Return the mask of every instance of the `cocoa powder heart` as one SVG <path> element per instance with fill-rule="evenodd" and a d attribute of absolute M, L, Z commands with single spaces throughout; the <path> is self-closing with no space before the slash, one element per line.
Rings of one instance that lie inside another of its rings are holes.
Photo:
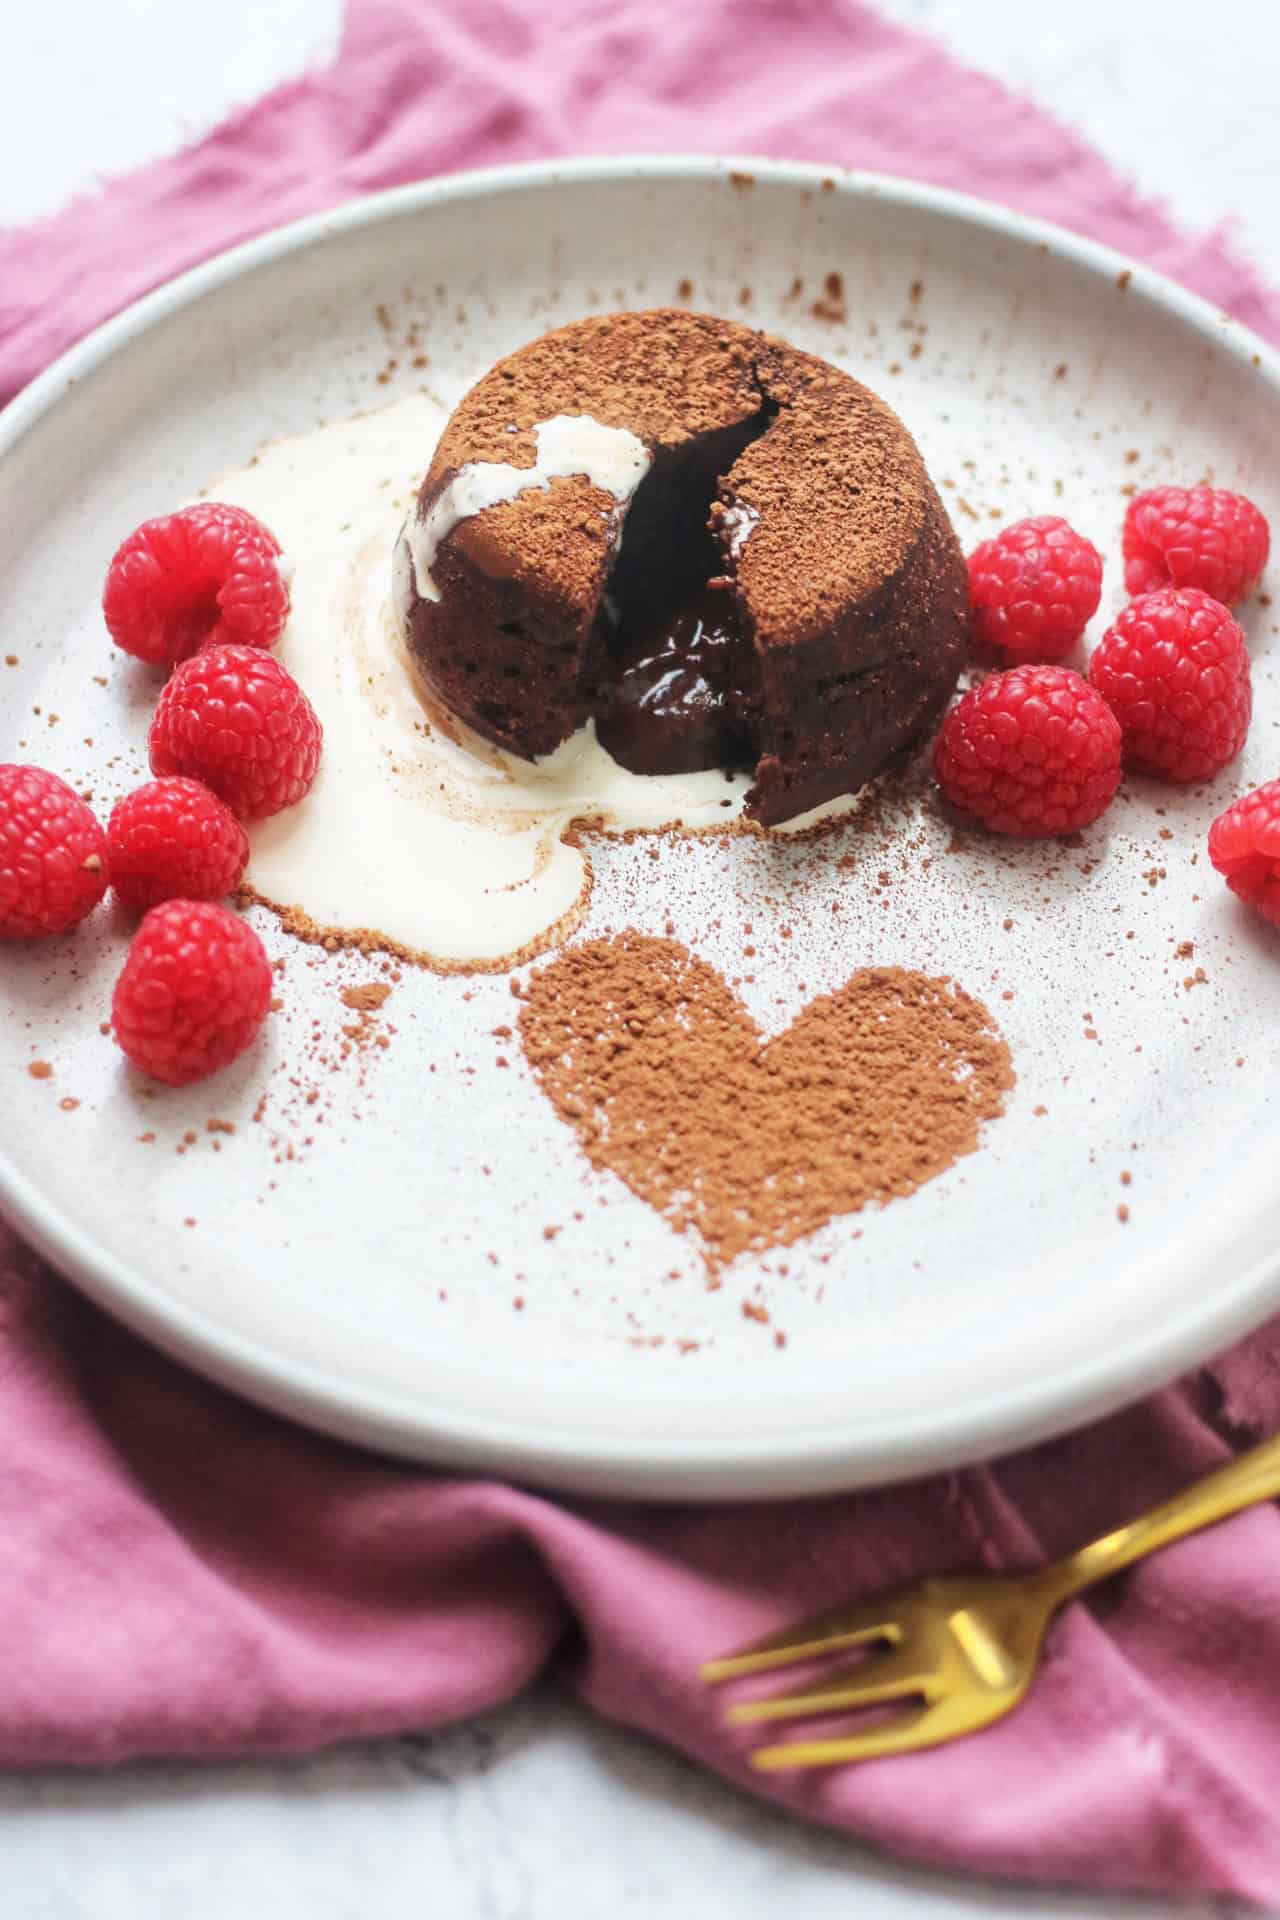
<path fill-rule="evenodd" d="M 811 1002 L 785 1032 L 768 1041 L 717 971 L 674 941 L 627 933 L 564 950 L 532 978 L 519 1022 L 525 1055 L 559 1116 L 573 1127 L 591 1164 L 612 1171 L 679 1231 L 696 1230 L 713 1275 L 743 1253 L 788 1245 L 842 1214 L 909 1194 L 979 1145 L 980 1126 L 1000 1115 L 1014 1076 L 1007 1047 L 986 1008 L 948 980 L 894 968 L 863 968 L 836 991 Z"/>

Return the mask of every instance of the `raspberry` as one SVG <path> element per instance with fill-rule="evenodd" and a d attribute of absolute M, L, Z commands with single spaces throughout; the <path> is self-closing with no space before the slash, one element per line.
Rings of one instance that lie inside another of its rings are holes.
<path fill-rule="evenodd" d="M 1133 596 L 1171 585 L 1198 588 L 1230 608 L 1257 586 L 1269 554 L 1269 527 L 1261 512 L 1244 496 L 1203 485 L 1187 489 L 1169 486 L 1147 491 L 1134 497 L 1126 514 L 1123 533 L 1126 590 Z"/>
<path fill-rule="evenodd" d="M 1103 562 L 1096 548 L 1060 517 L 1040 516 L 1015 523 L 976 548 L 968 560 L 970 598 L 974 619 L 974 637 L 981 643 L 999 648 L 1016 661 L 1061 659 L 1077 643 L 1100 601 Z"/>
<path fill-rule="evenodd" d="M 294 804 L 306 795 L 314 779 L 322 745 L 321 725 L 305 695 L 279 660 L 255 647 L 225 646 L 206 649 L 177 668 L 161 694 L 149 735 L 150 765 L 158 776 L 183 773 L 203 782 L 243 819 L 264 818 Z"/>
<path fill-rule="evenodd" d="M 174 665 L 205 645 L 238 642 L 269 648 L 278 639 L 290 612 L 289 567 L 273 534 L 246 510 L 218 502 L 206 502 L 143 523 L 120 545 L 108 569 L 102 600 L 105 621 L 115 643 L 126 652 L 152 665 Z"/>
<path fill-rule="evenodd" d="M 171 1085 L 184 1085 L 220 1070 L 242 1054 L 256 1036 L 267 1013 L 272 991 L 272 970 L 260 939 L 246 923 L 218 904 L 172 899 L 148 911 L 135 935 L 114 993 L 112 1009 L 113 1032 L 126 1057 L 140 1070 Z"/>
<path fill-rule="evenodd" d="M 84 801 L 57 775 L 35 766 L 0 764 L 0 939 L 22 939 L 63 932 L 78 924 L 100 901 L 107 886 L 107 846 L 101 825 Z"/>
<path fill-rule="evenodd" d="M 1248 730 L 1252 702 L 1249 658 L 1242 630 L 1222 603 L 1195 588 L 1167 588 L 1136 597 L 1121 613 L 1092 656 L 1088 676 L 1121 723 L 1125 764 L 1179 783 L 1206 779 L 1229 763 L 1241 750 Z"/>
<path fill-rule="evenodd" d="M 1027 838 L 1066 833 L 1089 824 L 1107 808 L 1120 782 L 1121 727 L 1102 698 L 1077 672 L 1053 665 L 1027 665 L 991 675 L 957 702 L 947 715 L 934 750 L 934 771 L 946 799 L 996 832 Z"/>
<path fill-rule="evenodd" d="M 174 776 L 144 785 L 117 803 L 108 822 L 107 839 L 111 884 L 119 898 L 142 912 L 169 899 L 216 900 L 224 897 L 238 885 L 248 859 L 249 844 L 242 825 L 222 801 L 198 781 Z"/>
<path fill-rule="evenodd" d="M 1208 837 L 1208 851 L 1213 866 L 1223 875 L 1230 890 L 1274 924 L 1280 925 L 1280 779 L 1264 784 L 1238 800 L 1213 822 Z"/>

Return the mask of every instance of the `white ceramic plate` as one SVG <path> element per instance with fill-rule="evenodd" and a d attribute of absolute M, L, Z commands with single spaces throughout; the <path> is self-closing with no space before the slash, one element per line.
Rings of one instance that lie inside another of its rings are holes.
<path fill-rule="evenodd" d="M 17 1223 L 88 1294 L 197 1368 L 301 1419 L 406 1455 L 572 1488 L 667 1496 L 763 1495 L 851 1486 L 961 1463 L 1097 1415 L 1211 1353 L 1280 1303 L 1280 1194 L 1275 1177 L 1280 948 L 1226 896 L 1202 852 L 1208 820 L 1236 789 L 1279 770 L 1275 624 L 1259 601 L 1243 611 L 1255 655 L 1256 717 L 1244 761 L 1209 790 L 1183 794 L 1137 783 L 1080 847 L 1003 851 L 980 839 L 948 852 L 952 830 L 927 809 L 910 833 L 849 835 L 856 865 L 739 842 L 598 848 L 589 930 L 626 923 L 677 934 L 728 973 L 769 1031 L 860 965 L 891 962 L 954 975 L 995 1010 L 1013 1050 L 1019 1086 L 982 1150 L 909 1200 L 835 1224 L 780 1258 L 744 1262 L 710 1293 L 694 1250 L 610 1176 L 592 1174 L 516 1053 L 501 1070 L 492 1031 L 514 1012 L 507 978 L 405 972 L 384 1012 L 394 1043 L 342 1057 L 343 986 L 379 977 L 376 963 L 299 947 L 257 910 L 287 1005 L 264 1043 L 213 1087 L 146 1097 L 100 1031 L 127 928 L 108 908 L 66 943 L 0 955 L 0 1198 Z M 1280 371 L 1267 350 L 1204 304 L 1076 238 L 925 187 L 786 166 L 642 160 L 525 169 L 415 186 L 273 234 L 184 277 L 103 328 L 29 389 L 0 422 L 0 756 L 52 763 L 107 804 L 139 774 L 151 685 L 109 648 L 96 608 L 104 564 L 121 534 L 279 435 L 384 402 L 426 380 L 448 402 L 493 359 L 544 327 L 591 310 L 678 301 L 751 319 L 833 358 L 884 391 L 917 435 L 967 545 L 1002 518 L 1060 509 L 1106 550 L 1109 590 L 1092 638 L 1119 599 L 1118 537 L 1127 486 L 1205 477 L 1246 490 L 1279 522 Z M 428 368 L 400 345 L 415 322 Z M 742 1314 L 746 1298 L 766 1304 L 769 1326 Z"/>

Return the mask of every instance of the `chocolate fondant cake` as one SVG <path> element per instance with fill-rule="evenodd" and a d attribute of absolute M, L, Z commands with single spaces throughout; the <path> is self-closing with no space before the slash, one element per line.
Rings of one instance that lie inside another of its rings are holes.
<path fill-rule="evenodd" d="M 464 398 L 449 421 L 396 552 L 396 600 L 412 653 L 441 700 L 482 736 L 525 758 L 546 755 L 593 717 L 603 744 L 624 767 L 647 773 L 754 767 L 746 811 L 764 824 L 778 823 L 859 786 L 935 725 L 955 684 L 969 631 L 965 560 L 911 435 L 878 396 L 826 362 L 753 329 L 680 310 L 605 315 L 560 328 L 499 362 Z"/>

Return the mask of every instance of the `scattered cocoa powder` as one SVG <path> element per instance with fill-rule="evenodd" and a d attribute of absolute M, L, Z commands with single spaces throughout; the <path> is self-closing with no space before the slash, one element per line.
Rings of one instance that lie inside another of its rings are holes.
<path fill-rule="evenodd" d="M 351 1010 L 363 1013 L 375 1013 L 383 1007 L 392 990 L 389 984 L 374 982 L 342 988 L 340 996 L 344 1004 Z"/>
<path fill-rule="evenodd" d="M 340 1030 L 346 1044 L 339 1049 L 338 1061 L 346 1060 L 353 1049 L 364 1050 L 371 1046 L 386 1050 L 396 1029 L 380 1030 L 378 1016 L 392 988 L 376 982 L 342 989 L 340 996 L 345 1005 L 356 1010 L 358 1016 L 355 1021 L 343 1024 Z M 336 1071 L 337 1062 L 329 1062 L 329 1071 Z"/>
<path fill-rule="evenodd" d="M 54 1069 L 49 1062 L 42 1060 L 37 1060 L 29 1063 L 27 1070 L 31 1078 L 38 1080 L 45 1080 L 52 1077 Z"/>
<path fill-rule="evenodd" d="M 811 311 L 813 317 L 835 323 L 844 323 L 848 317 L 842 275 L 836 271 L 831 271 L 824 277 L 824 295 L 812 304 Z"/>
<path fill-rule="evenodd" d="M 910 1193 L 978 1146 L 980 1125 L 1000 1115 L 1014 1078 L 1008 1049 L 986 1008 L 948 981 L 890 967 L 861 970 L 837 991 L 810 1002 L 786 1032 L 768 1042 L 716 970 L 675 942 L 628 932 L 565 950 L 532 977 L 518 1023 L 526 1057 L 560 1117 L 573 1127 L 591 1164 L 611 1170 L 680 1231 L 697 1231 L 711 1276 L 744 1253 L 789 1245 L 842 1214 Z"/>

